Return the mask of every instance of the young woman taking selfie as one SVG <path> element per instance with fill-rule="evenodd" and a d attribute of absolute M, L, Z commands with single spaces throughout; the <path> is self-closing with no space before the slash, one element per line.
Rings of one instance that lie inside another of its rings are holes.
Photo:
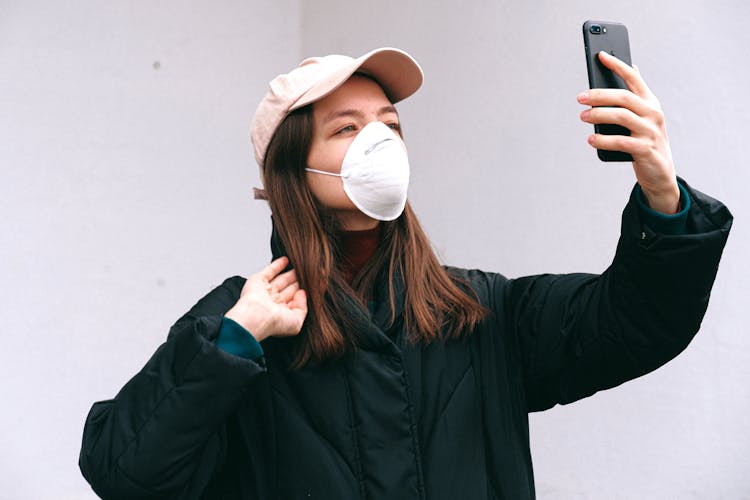
<path fill-rule="evenodd" d="M 247 278 L 232 277 L 204 297 L 172 327 L 165 343 L 113 399 L 94 404 L 87 419 L 80 458 L 81 470 L 96 492 L 104 498 L 381 499 L 527 499 L 535 496 L 527 414 L 575 401 L 657 369 L 682 351 L 698 331 L 732 219 L 726 207 L 676 177 L 660 106 L 637 70 L 604 53 L 599 60 L 626 81 L 629 90 L 593 89 L 578 96 L 586 123 L 616 123 L 631 130 L 631 136 L 590 136 L 593 148 L 631 153 L 636 184 L 623 213 L 620 237 L 612 264 L 601 274 L 539 275 L 509 280 L 500 274 L 441 266 L 407 200 L 410 165 L 395 104 L 417 91 L 424 77 L 412 57 L 398 49 L 379 49 L 357 58 L 335 55 L 307 59 L 289 73 L 274 78 L 253 119 L 252 139 L 264 186 L 256 195 L 268 200 L 272 213 L 271 262 Z"/>

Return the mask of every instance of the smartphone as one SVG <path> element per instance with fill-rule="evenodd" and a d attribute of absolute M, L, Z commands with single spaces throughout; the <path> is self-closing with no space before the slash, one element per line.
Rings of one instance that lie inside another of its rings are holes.
<path fill-rule="evenodd" d="M 632 65 L 627 28 L 622 23 L 589 20 L 583 23 L 583 33 L 589 83 L 589 88 L 618 88 L 627 89 L 625 82 L 612 71 L 605 67 L 599 60 L 598 55 L 599 51 L 606 51 L 629 65 Z M 630 130 L 622 126 L 611 124 L 599 124 L 594 126 L 596 133 L 607 135 L 630 135 Z M 617 151 L 597 150 L 598 157 L 603 161 L 632 161 L 632 156 L 628 153 Z"/>

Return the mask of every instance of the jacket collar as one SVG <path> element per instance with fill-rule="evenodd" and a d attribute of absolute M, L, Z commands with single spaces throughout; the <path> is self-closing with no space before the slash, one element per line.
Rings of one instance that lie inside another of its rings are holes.
<path fill-rule="evenodd" d="M 352 330 L 348 335 L 353 335 L 359 348 L 369 350 L 391 353 L 398 352 L 397 344 L 401 345 L 403 335 L 402 318 L 405 296 L 405 283 L 400 273 L 396 273 L 393 278 L 394 286 L 394 303 L 395 311 L 393 324 L 390 325 L 391 313 L 388 289 L 388 277 L 386 272 L 381 272 L 377 280 L 375 288 L 374 299 L 367 309 L 363 308 L 358 301 L 342 290 L 336 292 L 348 316 L 346 322 Z M 272 217 L 272 230 L 270 243 L 272 255 L 274 260 L 287 254 Z M 291 264 L 284 271 L 292 269 Z"/>

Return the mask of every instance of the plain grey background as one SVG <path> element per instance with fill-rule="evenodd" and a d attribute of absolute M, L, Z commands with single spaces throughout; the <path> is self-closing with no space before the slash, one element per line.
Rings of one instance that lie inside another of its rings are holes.
<path fill-rule="evenodd" d="M 602 164 L 585 141 L 592 128 L 579 121 L 576 94 L 587 87 L 580 25 L 587 19 L 617 20 L 629 26 L 633 59 L 664 106 L 678 172 L 696 187 L 726 202 L 737 218 L 718 276 L 702 331 L 679 358 L 648 376 L 574 404 L 530 416 L 538 497 L 545 499 L 750 499 L 750 341 L 748 337 L 748 174 L 746 162 L 750 116 L 747 85 L 750 8 L 744 1 L 600 1 L 352 2 L 285 0 L 199 2 L 0 0 L 0 257 L 2 341 L 0 357 L 0 499 L 94 499 L 77 466 L 82 427 L 91 403 L 114 396 L 164 339 L 171 323 L 226 276 L 253 273 L 268 261 L 269 211 L 264 203 L 252 200 L 252 187 L 260 184 L 249 142 L 250 118 L 270 79 L 311 55 L 341 53 L 356 56 L 378 46 L 395 46 L 410 52 L 422 65 L 427 79 L 420 92 L 399 106 L 412 162 L 411 200 L 444 263 L 501 272 L 510 277 L 543 272 L 603 271 L 614 253 L 621 211 L 634 181 L 629 164 Z"/>

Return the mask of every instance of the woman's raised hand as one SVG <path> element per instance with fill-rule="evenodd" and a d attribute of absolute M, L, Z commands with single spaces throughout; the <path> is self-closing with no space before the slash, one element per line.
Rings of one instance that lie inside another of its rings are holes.
<path fill-rule="evenodd" d="M 589 144 L 598 149 L 627 152 L 632 155 L 635 174 L 650 207 L 657 211 L 668 214 L 676 213 L 679 209 L 680 190 L 678 186 L 663 114 L 659 101 L 646 84 L 637 69 L 628 65 L 610 54 L 602 51 L 598 56 L 600 61 L 625 81 L 628 89 L 591 89 L 578 95 L 578 102 L 593 107 L 581 112 L 581 120 L 593 124 L 618 124 L 631 130 L 631 136 L 592 134 L 588 140 Z"/>
<path fill-rule="evenodd" d="M 259 272 L 248 278 L 236 303 L 225 315 L 247 329 L 259 342 L 270 336 L 293 336 L 300 332 L 307 313 L 307 301 L 305 292 L 299 286 L 294 270 L 279 274 L 288 264 L 288 257 L 282 257 L 273 261 Z"/>

